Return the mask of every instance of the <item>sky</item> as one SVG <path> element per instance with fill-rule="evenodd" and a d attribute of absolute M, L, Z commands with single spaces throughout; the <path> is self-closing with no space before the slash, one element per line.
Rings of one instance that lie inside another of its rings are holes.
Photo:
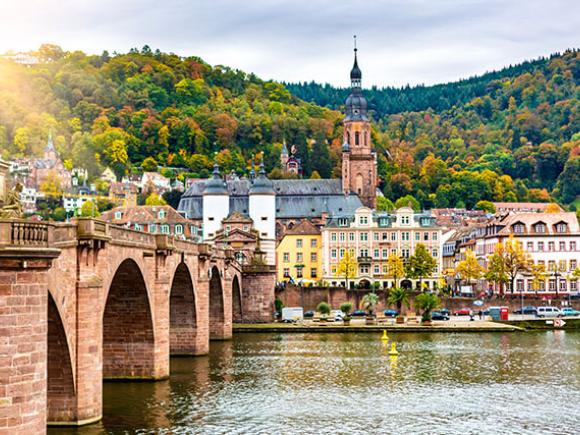
<path fill-rule="evenodd" d="M 185 56 L 196 55 L 213 65 L 221 64 L 257 74 L 261 78 L 288 82 L 313 81 L 341 86 L 348 86 L 348 73 L 352 64 L 353 34 L 357 35 L 360 66 L 363 72 L 363 86 L 397 86 L 440 83 L 457 80 L 571 48 L 580 48 L 580 0 L 245 0 L 0 0 L 0 52 L 33 50 L 43 43 L 54 43 L 66 50 L 80 50 L 95 54 L 104 50 L 122 52 L 147 44 L 152 48 Z"/>

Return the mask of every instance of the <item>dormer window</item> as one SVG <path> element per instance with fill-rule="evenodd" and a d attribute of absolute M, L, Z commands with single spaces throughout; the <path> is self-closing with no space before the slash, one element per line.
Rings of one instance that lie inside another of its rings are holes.
<path fill-rule="evenodd" d="M 556 232 L 559 233 L 563 233 L 567 232 L 568 228 L 568 226 L 565 222 L 561 222 L 557 224 L 556 225 Z"/>
<path fill-rule="evenodd" d="M 158 218 L 160 219 L 164 219 L 166 217 L 166 213 L 165 210 L 160 210 L 158 213 Z"/>
<path fill-rule="evenodd" d="M 410 217 L 407 215 L 405 215 L 401 217 L 401 224 L 404 225 L 409 225 L 410 221 Z"/>
<path fill-rule="evenodd" d="M 366 216 L 360 216 L 360 220 L 359 221 L 361 225 L 367 225 L 368 223 L 368 217 Z"/>
<path fill-rule="evenodd" d="M 514 233 L 519 234 L 523 234 L 525 231 L 525 227 L 523 223 L 517 223 L 512 226 L 513 232 Z"/>
<path fill-rule="evenodd" d="M 349 226 L 348 225 L 348 219 L 346 218 L 339 218 L 338 221 L 338 226 L 343 227 Z"/>
<path fill-rule="evenodd" d="M 115 219 L 117 219 L 117 220 L 122 218 L 123 213 L 120 211 L 116 211 L 115 214 Z"/>
<path fill-rule="evenodd" d="M 546 225 L 542 222 L 535 224 L 534 229 L 536 233 L 540 233 L 541 234 L 546 233 Z"/>

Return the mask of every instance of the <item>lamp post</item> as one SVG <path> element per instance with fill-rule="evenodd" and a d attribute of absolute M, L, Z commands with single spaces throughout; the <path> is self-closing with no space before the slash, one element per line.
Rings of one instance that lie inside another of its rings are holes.
<path fill-rule="evenodd" d="M 555 283 L 556 297 L 558 300 L 559 296 L 559 278 L 561 275 L 558 269 L 556 268 L 554 271 Z"/>

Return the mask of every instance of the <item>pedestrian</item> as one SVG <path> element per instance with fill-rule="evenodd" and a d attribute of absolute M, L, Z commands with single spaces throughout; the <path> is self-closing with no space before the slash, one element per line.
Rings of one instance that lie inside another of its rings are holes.
<path fill-rule="evenodd" d="M 481 309 L 478 311 L 478 315 L 480 322 L 483 318 L 483 313 Z"/>

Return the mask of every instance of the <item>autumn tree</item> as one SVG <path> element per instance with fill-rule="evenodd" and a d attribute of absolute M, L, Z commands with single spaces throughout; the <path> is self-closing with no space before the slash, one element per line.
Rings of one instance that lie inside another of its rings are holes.
<path fill-rule="evenodd" d="M 146 199 L 145 201 L 145 205 L 150 206 L 160 206 L 167 205 L 167 203 L 161 196 L 154 192 L 152 192 Z"/>
<path fill-rule="evenodd" d="M 546 269 L 545 264 L 541 263 L 535 263 L 531 265 L 530 271 L 533 277 L 532 282 L 532 286 L 535 291 L 541 290 L 542 283 L 544 283 L 547 277 L 547 273 Z"/>
<path fill-rule="evenodd" d="M 40 185 L 40 191 L 44 193 L 45 195 L 54 197 L 58 197 L 62 196 L 63 191 L 62 184 L 62 178 L 55 170 L 50 170 Z"/>
<path fill-rule="evenodd" d="M 511 235 L 505 242 L 501 242 L 496 245 L 495 252 L 489 258 L 489 263 L 488 270 L 485 276 L 488 280 L 499 284 L 501 290 L 504 284 L 509 284 L 511 293 L 513 294 L 515 280 L 518 275 L 529 270 L 530 266 L 529 254 L 523 248 L 520 242 L 516 241 Z"/>
<path fill-rule="evenodd" d="M 349 250 L 346 250 L 344 256 L 339 262 L 336 274 L 337 277 L 346 279 L 345 280 L 347 290 L 349 287 L 349 280 L 356 277 L 357 273 L 358 265 L 356 258 L 353 252 Z"/>
<path fill-rule="evenodd" d="M 394 288 L 399 286 L 399 279 L 404 276 L 405 272 L 405 266 L 404 262 L 402 258 L 395 254 L 390 254 L 387 260 L 387 276 L 393 279 Z"/>
<path fill-rule="evenodd" d="M 471 250 L 466 252 L 466 258 L 458 263 L 456 267 L 456 273 L 465 281 L 470 284 L 472 280 L 476 280 L 480 278 L 484 272 L 484 268 L 480 265 L 473 251 Z"/>
<path fill-rule="evenodd" d="M 430 254 L 425 245 L 420 243 L 416 245 L 414 254 L 410 256 L 406 267 L 407 277 L 414 279 L 419 279 L 419 288 L 422 289 L 422 279 L 431 276 L 435 270 L 437 265 L 435 258 Z"/>

